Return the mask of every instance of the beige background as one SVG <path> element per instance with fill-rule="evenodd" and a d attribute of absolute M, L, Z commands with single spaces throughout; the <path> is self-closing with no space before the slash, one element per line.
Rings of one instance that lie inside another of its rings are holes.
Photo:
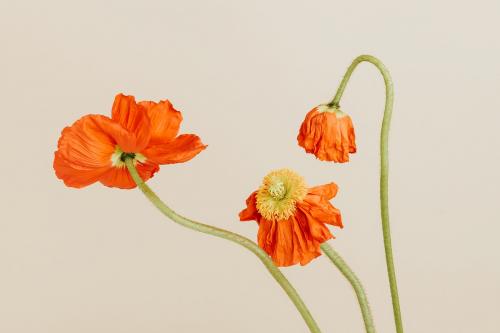
<path fill-rule="evenodd" d="M 81 190 L 68 189 L 55 178 L 52 168 L 53 153 L 61 129 L 86 113 L 109 114 L 115 93 L 135 94 L 139 100 L 168 98 L 184 113 L 183 133 L 197 132 L 210 147 L 190 163 L 165 167 L 149 184 L 177 211 L 193 218 L 255 238 L 257 225 L 236 221 L 245 199 L 270 169 L 288 166 L 303 174 L 312 186 L 335 180 L 342 189 L 333 202 L 342 211 L 346 228 L 334 231 L 338 239 L 331 241 L 365 283 L 379 332 L 394 332 L 384 262 L 378 207 L 378 136 L 384 98 L 383 83 L 377 71 L 366 63 L 358 68 L 343 98 L 343 109 L 352 115 L 357 129 L 359 152 L 347 166 L 320 163 L 297 147 L 295 139 L 298 127 L 308 109 L 330 99 L 351 59 L 366 52 L 380 57 L 391 70 L 397 90 L 391 140 L 391 210 L 395 253 L 406 332 L 467 332 L 496 333 L 500 331 L 499 203 L 500 171 L 500 42 L 500 4 L 497 0 L 463 1 L 141 1 L 0 1 L 0 64 L 2 173 L 0 239 L 0 331 L 8 333 L 115 332 L 302 332 L 308 331 L 285 294 L 251 253 L 229 242 L 183 229 L 162 217 L 139 192 L 111 189 L 97 185 Z M 323 256 L 307 266 L 283 269 L 305 300 L 324 332 L 363 332 L 358 306 L 348 284 Z"/>

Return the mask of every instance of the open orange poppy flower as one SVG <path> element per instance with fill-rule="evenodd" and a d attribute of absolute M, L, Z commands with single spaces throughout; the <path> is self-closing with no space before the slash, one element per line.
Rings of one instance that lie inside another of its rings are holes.
<path fill-rule="evenodd" d="M 132 157 L 139 174 L 145 181 L 152 177 L 159 169 L 159 165 L 185 162 L 191 159 L 206 148 L 197 135 L 191 134 L 185 134 L 177 136 L 182 118 L 181 113 L 173 108 L 172 104 L 167 100 L 157 102 L 145 101 L 137 103 L 134 97 L 118 94 L 114 101 L 111 118 L 101 115 L 85 115 L 69 127 L 64 128 L 58 142 L 58 148 L 55 154 L 53 165 L 57 177 L 63 180 L 67 186 L 79 188 L 86 186 L 98 181 L 107 186 L 128 189 L 136 187 L 124 163 L 125 157 Z"/>
<path fill-rule="evenodd" d="M 336 194 L 338 189 L 337 185 L 332 183 L 307 189 L 303 177 L 288 169 L 281 169 L 270 172 L 264 179 L 259 189 L 251 194 L 246 201 L 247 207 L 238 214 L 241 221 L 255 220 L 259 224 L 258 237 L 258 245 L 271 256 L 277 266 L 290 266 L 298 263 L 305 265 L 321 254 L 319 245 L 334 237 L 325 224 L 329 224 L 343 228 L 340 211 L 329 202 Z"/>
<path fill-rule="evenodd" d="M 306 116 L 302 124 L 297 138 L 299 146 L 303 147 L 307 153 L 312 153 L 319 159 L 323 161 L 330 161 L 343 163 L 349 161 L 349 153 L 356 153 L 355 134 L 351 118 L 337 107 L 323 104 L 312 109 Z"/>

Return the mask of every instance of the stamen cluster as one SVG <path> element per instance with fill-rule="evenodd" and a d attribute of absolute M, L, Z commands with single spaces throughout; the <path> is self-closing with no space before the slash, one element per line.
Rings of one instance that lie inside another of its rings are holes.
<path fill-rule="evenodd" d="M 296 203 L 302 201 L 307 194 L 307 190 L 305 182 L 302 176 L 289 169 L 281 169 L 270 172 L 263 180 L 263 182 L 256 194 L 256 205 L 257 209 L 262 216 L 268 220 L 286 220 L 295 213 L 296 207 Z"/>

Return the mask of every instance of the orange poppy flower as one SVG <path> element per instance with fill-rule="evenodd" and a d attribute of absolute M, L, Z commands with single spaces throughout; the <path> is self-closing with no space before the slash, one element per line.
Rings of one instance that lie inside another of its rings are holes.
<path fill-rule="evenodd" d="M 124 163 L 125 157 L 132 157 L 140 175 L 145 181 L 151 178 L 159 169 L 160 164 L 180 163 L 190 160 L 206 147 L 197 135 L 191 134 L 185 134 L 177 136 L 182 118 L 181 113 L 173 108 L 172 104 L 168 100 L 157 102 L 146 101 L 137 103 L 134 97 L 117 94 L 113 105 L 111 118 L 101 115 L 85 115 L 72 125 L 63 129 L 54 158 L 53 167 L 58 178 L 62 179 L 67 186 L 79 188 L 86 186 L 98 181 L 107 186 L 128 189 L 136 187 Z"/>
<path fill-rule="evenodd" d="M 258 235 L 258 245 L 271 256 L 277 266 L 290 266 L 298 263 L 305 265 L 321 254 L 320 245 L 333 236 L 325 224 L 329 224 L 343 228 L 340 211 L 329 202 L 336 194 L 338 189 L 337 185 L 332 183 L 307 189 L 303 178 L 292 170 L 286 169 L 271 171 L 264 179 L 259 189 L 251 194 L 246 201 L 247 207 L 239 213 L 240 221 L 256 220 L 259 226 Z"/>
<path fill-rule="evenodd" d="M 337 107 L 325 105 L 319 105 L 308 112 L 302 124 L 297 138 L 299 146 L 303 147 L 307 153 L 312 153 L 319 159 L 323 161 L 331 161 L 343 163 L 349 161 L 349 153 L 356 153 L 355 134 L 351 118 Z"/>

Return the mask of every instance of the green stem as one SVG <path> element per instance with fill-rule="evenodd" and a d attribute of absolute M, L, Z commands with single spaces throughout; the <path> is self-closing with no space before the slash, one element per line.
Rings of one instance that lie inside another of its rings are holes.
<path fill-rule="evenodd" d="M 238 244 L 246 248 L 255 254 L 262 262 L 274 278 L 285 291 L 300 313 L 312 333 L 321 333 L 320 329 L 310 313 L 308 309 L 295 289 L 281 272 L 275 265 L 270 257 L 254 242 L 238 234 L 208 225 L 197 222 L 184 217 L 176 213 L 163 202 L 151 189 L 143 180 L 138 173 L 134 165 L 132 158 L 128 157 L 125 160 L 126 165 L 134 181 L 143 193 L 151 202 L 155 206 L 167 217 L 179 224 L 193 230 L 223 238 Z"/>
<path fill-rule="evenodd" d="M 332 262 L 340 271 L 344 276 L 351 284 L 356 294 L 361 311 L 364 322 L 366 333 L 374 333 L 376 332 L 374 323 L 371 311 L 367 297 L 363 287 L 360 281 L 355 274 L 341 257 L 329 244 L 325 242 L 321 245 L 321 249 Z"/>
<path fill-rule="evenodd" d="M 383 235 L 387 268 L 391 294 L 396 329 L 397 333 L 403 333 L 403 328 L 394 264 L 391 240 L 389 217 L 388 192 L 388 177 L 389 173 L 388 166 L 388 143 L 390 124 L 392 114 L 394 95 L 392 80 L 388 70 L 380 60 L 370 55 L 361 55 L 354 60 L 347 70 L 343 80 L 342 80 L 335 96 L 329 105 L 338 107 L 339 103 L 348 81 L 358 64 L 365 61 L 375 65 L 382 75 L 385 83 L 386 93 L 385 105 L 380 137 L 380 190 L 381 212 Z"/>

